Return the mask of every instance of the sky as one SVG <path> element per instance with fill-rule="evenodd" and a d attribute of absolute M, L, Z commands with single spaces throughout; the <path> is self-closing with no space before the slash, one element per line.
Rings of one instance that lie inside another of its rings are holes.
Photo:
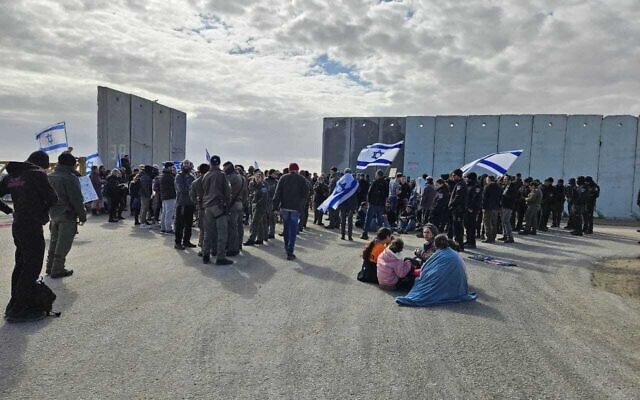
<path fill-rule="evenodd" d="M 0 159 L 24 159 L 35 147 L 34 133 L 56 122 L 66 120 L 69 139 L 79 156 L 97 151 L 97 85 L 106 86 L 145 97 L 187 112 L 187 157 L 198 162 L 204 161 L 204 147 L 225 159 L 248 165 L 254 161 L 279 169 L 295 161 L 304 169 L 319 170 L 321 159 L 322 121 L 323 117 L 535 113 L 584 114 L 640 114 L 640 9 L 637 0 L 592 0 L 444 1 L 222 0 L 149 1 L 137 0 L 0 0 Z"/>

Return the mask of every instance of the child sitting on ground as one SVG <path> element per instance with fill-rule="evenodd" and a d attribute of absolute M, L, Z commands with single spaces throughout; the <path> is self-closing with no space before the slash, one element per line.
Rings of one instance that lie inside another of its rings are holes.
<path fill-rule="evenodd" d="M 380 228 L 377 233 L 376 238 L 369 243 L 364 250 L 362 256 L 363 260 L 363 264 L 361 269 L 357 276 L 357 279 L 363 282 L 378 283 L 377 272 L 376 266 L 379 256 L 385 249 L 387 245 L 391 242 L 393 238 L 391 229 L 387 228 Z"/>
<path fill-rule="evenodd" d="M 415 277 L 413 273 L 414 267 L 410 259 L 403 259 L 402 254 L 404 246 L 402 239 L 394 239 L 378 258 L 377 265 L 377 274 L 379 286 L 385 290 L 400 290 L 404 289 L 408 290 L 412 287 Z"/>

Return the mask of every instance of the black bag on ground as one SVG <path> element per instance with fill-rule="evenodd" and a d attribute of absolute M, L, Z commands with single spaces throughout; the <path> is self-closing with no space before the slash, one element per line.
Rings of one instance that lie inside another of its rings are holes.
<path fill-rule="evenodd" d="M 368 260 L 364 260 L 362 267 L 357 276 L 357 279 L 362 282 L 373 283 L 378 284 L 377 273 L 377 268 L 376 264 Z"/>
<path fill-rule="evenodd" d="M 36 283 L 31 301 L 33 308 L 44 311 L 49 315 L 60 316 L 60 312 L 52 312 L 52 308 L 53 304 L 57 297 L 53 291 L 47 286 L 41 277 Z"/>

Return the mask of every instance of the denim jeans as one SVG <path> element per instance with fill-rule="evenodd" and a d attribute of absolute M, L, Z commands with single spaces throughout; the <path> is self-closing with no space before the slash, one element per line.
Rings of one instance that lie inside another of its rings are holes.
<path fill-rule="evenodd" d="M 385 220 L 383 214 L 384 210 L 384 206 L 377 206 L 369 204 L 366 215 L 364 227 L 363 226 L 364 233 L 368 233 L 373 219 L 374 218 L 376 219 L 378 228 L 385 225 Z"/>
<path fill-rule="evenodd" d="M 401 220 L 400 227 L 401 230 L 406 232 L 410 232 L 416 229 L 416 219 L 412 218 L 408 220 Z"/>
<path fill-rule="evenodd" d="M 296 238 L 298 230 L 298 225 L 300 218 L 300 214 L 298 211 L 290 210 L 282 210 L 280 212 L 284 229 L 283 235 L 285 244 L 285 249 L 288 254 L 294 254 L 294 250 Z"/>

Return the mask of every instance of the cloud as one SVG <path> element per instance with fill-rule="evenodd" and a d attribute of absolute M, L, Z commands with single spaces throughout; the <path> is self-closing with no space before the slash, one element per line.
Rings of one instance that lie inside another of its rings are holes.
<path fill-rule="evenodd" d="M 80 154 L 96 151 L 96 86 L 102 85 L 154 99 L 188 113 L 188 158 L 202 160 L 205 147 L 237 162 L 279 166 L 303 159 L 305 168 L 316 169 L 320 166 L 322 118 L 328 116 L 543 113 L 637 114 L 640 107 L 637 67 L 640 63 L 640 12 L 635 1 L 555 1 L 549 0 L 470 2 L 408 0 L 404 1 L 270 0 L 189 0 L 181 3 L 143 0 L 15 1 L 4 3 L 0 21 L 0 136 L 3 142 L 1 157 L 22 159 L 34 148 L 33 134 L 46 125 L 62 120 L 68 122 L 70 139 Z"/>

